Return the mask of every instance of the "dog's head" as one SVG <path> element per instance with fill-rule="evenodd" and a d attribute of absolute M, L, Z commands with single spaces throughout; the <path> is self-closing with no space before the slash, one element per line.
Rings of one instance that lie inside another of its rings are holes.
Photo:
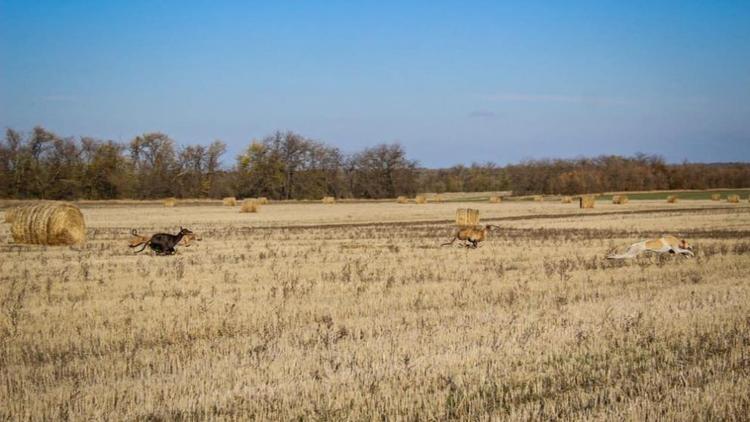
<path fill-rule="evenodd" d="M 183 235 L 191 234 L 194 233 L 190 230 L 186 228 L 180 227 L 180 233 Z"/>

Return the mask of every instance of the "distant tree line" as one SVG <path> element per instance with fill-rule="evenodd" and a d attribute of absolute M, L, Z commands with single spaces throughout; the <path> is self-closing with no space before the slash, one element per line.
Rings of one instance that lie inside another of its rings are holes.
<path fill-rule="evenodd" d="M 337 148 L 292 132 L 277 132 L 263 139 L 254 141 L 229 165 L 221 165 L 227 146 L 219 140 L 207 145 L 178 146 L 170 137 L 162 133 L 146 133 L 126 143 L 84 137 L 80 138 L 61 137 L 41 127 L 36 127 L 27 135 L 8 128 L 0 144 L 0 197 L 23 199 L 33 198 L 52 199 L 149 199 L 169 197 L 189 198 L 252 197 L 264 196 L 274 199 L 318 199 L 324 196 L 343 198 L 391 198 L 401 195 L 411 196 L 420 192 L 466 192 L 511 190 L 517 194 L 570 194 L 614 191 L 674 189 L 736 188 L 750 186 L 750 164 L 668 164 L 658 156 L 638 155 L 632 157 L 606 156 L 568 160 L 537 160 L 501 167 L 491 162 L 440 169 L 421 169 L 400 144 L 380 144 L 352 154 L 345 154 Z"/>

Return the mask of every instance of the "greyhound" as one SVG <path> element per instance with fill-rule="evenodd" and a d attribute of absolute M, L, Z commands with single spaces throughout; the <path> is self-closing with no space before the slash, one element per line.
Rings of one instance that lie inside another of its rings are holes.
<path fill-rule="evenodd" d="M 662 237 L 658 239 L 645 240 L 631 245 L 625 253 L 621 254 L 611 254 L 606 257 L 609 259 L 623 259 L 634 258 L 641 253 L 648 251 L 659 253 L 667 253 L 680 254 L 684 256 L 694 256 L 693 249 L 691 245 L 684 239 L 680 239 L 671 235 Z"/>
<path fill-rule="evenodd" d="M 194 233 L 188 229 L 180 227 L 180 231 L 178 234 L 174 235 L 163 233 L 158 233 L 154 235 L 147 241 L 143 243 L 143 247 L 135 253 L 143 251 L 147 246 L 149 247 L 158 254 L 163 254 L 170 255 L 175 253 L 175 246 L 182 240 L 183 236 Z"/>

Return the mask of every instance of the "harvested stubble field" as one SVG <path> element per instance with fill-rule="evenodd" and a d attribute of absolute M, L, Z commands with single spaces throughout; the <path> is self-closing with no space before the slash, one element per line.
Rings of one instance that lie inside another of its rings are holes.
<path fill-rule="evenodd" d="M 227 206 L 84 206 L 89 241 L 81 248 L 8 245 L 8 226 L 0 224 L 0 419 L 22 420 L 185 419 L 332 419 L 336 420 L 555 419 L 746 419 L 750 405 L 750 206 L 686 200 L 675 206 L 660 200 L 615 205 L 599 202 L 593 211 L 555 202 L 486 204 L 270 204 L 256 214 L 242 214 Z M 130 229 L 175 232 L 181 224 L 200 234 L 204 240 L 169 257 L 135 255 L 126 247 Z M 630 261 L 606 261 L 606 253 L 644 238 L 671 232 L 687 236 L 696 248 L 696 259 L 652 255 Z M 437 246 L 450 238 L 456 207 L 480 208 L 483 222 L 503 226 L 476 250 Z"/>

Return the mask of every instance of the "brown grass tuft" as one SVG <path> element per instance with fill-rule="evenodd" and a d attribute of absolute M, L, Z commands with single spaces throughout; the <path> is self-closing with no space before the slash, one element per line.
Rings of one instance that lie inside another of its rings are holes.
<path fill-rule="evenodd" d="M 593 195 L 584 195 L 579 198 L 579 207 L 583 209 L 587 209 L 594 208 L 595 206 L 595 196 Z"/>
<path fill-rule="evenodd" d="M 84 218 L 79 208 L 73 204 L 62 202 L 44 202 L 34 205 L 19 207 L 16 212 L 15 218 L 11 226 L 11 233 L 15 243 L 53 245 L 75 245 L 85 243 L 86 238 Z"/>
<path fill-rule="evenodd" d="M 720 201 L 721 199 L 721 194 L 712 194 L 711 196 L 711 200 L 714 201 Z"/>
<path fill-rule="evenodd" d="M 615 204 L 627 204 L 629 200 L 629 198 L 625 195 L 614 195 L 612 199 L 612 203 Z"/>
<path fill-rule="evenodd" d="M 564 196 L 562 197 L 561 198 L 561 203 L 563 203 L 567 204 L 572 203 L 572 199 L 573 200 L 571 196 Z"/>
<path fill-rule="evenodd" d="M 253 199 L 248 199 L 244 201 L 243 202 L 240 209 L 240 213 L 256 213 L 258 212 L 260 208 L 260 204 L 257 200 Z"/>
<path fill-rule="evenodd" d="M 491 203 L 500 203 L 502 202 L 502 198 L 499 196 L 494 195 L 496 196 L 490 196 L 489 201 Z"/>
<path fill-rule="evenodd" d="M 678 197 L 675 195 L 669 195 L 667 198 L 667 203 L 677 203 L 678 201 Z"/>
<path fill-rule="evenodd" d="M 237 205 L 237 201 L 235 197 L 226 197 L 224 198 L 223 198 L 222 202 L 224 206 L 232 206 L 232 207 Z"/>
<path fill-rule="evenodd" d="M 325 204 L 335 204 L 336 201 L 334 197 L 330 196 L 327 196 L 322 198 L 322 203 Z"/>
<path fill-rule="evenodd" d="M 177 202 L 176 198 L 167 198 L 163 201 L 163 205 L 166 207 L 175 207 L 177 203 Z"/>
<path fill-rule="evenodd" d="M 456 224 L 461 227 L 472 227 L 478 225 L 480 216 L 479 211 L 480 210 L 467 208 L 462 208 L 456 210 Z"/>
<path fill-rule="evenodd" d="M 739 203 L 740 199 L 739 195 L 735 194 L 733 194 L 727 196 L 727 202 L 730 203 Z"/>
<path fill-rule="evenodd" d="M 426 196 L 422 195 L 417 195 L 415 198 L 415 203 L 419 204 L 423 204 L 427 203 L 427 201 Z"/>

